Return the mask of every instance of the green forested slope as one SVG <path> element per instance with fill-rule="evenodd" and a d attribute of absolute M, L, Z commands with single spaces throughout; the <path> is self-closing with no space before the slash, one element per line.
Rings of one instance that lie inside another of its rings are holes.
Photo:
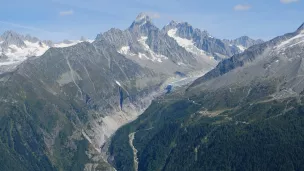
<path fill-rule="evenodd" d="M 267 96 L 275 91 L 269 82 L 264 82 L 256 84 L 256 89 L 253 88 L 247 98 L 243 98 L 243 92 L 247 94 L 246 88 L 237 89 L 232 93 L 228 90 L 222 90 L 219 92 L 203 92 L 199 95 L 191 96 L 189 101 L 187 96 L 179 100 L 173 100 L 181 97 L 171 98 L 177 95 L 172 95 L 164 99 L 160 99 L 154 102 L 145 113 L 136 120 L 120 129 L 113 138 L 110 151 L 114 158 L 114 164 L 118 170 L 134 170 L 133 157 L 133 153 L 129 143 L 129 139 L 128 135 L 133 132 L 137 131 L 133 143 L 138 151 L 137 156 L 139 160 L 138 170 L 170 170 L 174 171 L 179 170 L 261 170 L 304 170 L 304 160 L 302 156 L 304 155 L 304 107 L 301 102 L 302 97 L 293 97 L 277 100 Z"/>

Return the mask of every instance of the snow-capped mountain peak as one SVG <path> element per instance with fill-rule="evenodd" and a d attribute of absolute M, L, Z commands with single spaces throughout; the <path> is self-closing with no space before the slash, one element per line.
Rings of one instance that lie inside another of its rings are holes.
<path fill-rule="evenodd" d="M 149 32 L 154 30 L 155 31 L 159 29 L 152 23 L 152 19 L 151 18 L 148 14 L 144 13 L 140 13 L 136 18 L 129 28 L 129 30 L 137 35 L 138 37 L 142 36 L 146 36 L 150 33 Z"/>
<path fill-rule="evenodd" d="M 13 31 L 5 31 L 1 36 L 1 40 L 3 41 L 1 45 L 3 47 L 8 47 L 10 45 L 15 45 L 20 47 L 24 47 L 26 46 L 23 41 L 23 36 L 22 36 L 19 34 Z"/>
<path fill-rule="evenodd" d="M 70 40 L 65 40 L 61 42 L 57 43 L 53 43 L 53 42 L 48 40 L 44 40 L 42 41 L 35 37 L 33 37 L 29 35 L 24 36 L 13 31 L 5 31 L 0 37 L 0 58 L 1 56 L 0 66 L 16 66 L 28 58 L 28 57 L 39 56 L 43 55 L 50 47 L 62 48 L 72 46 L 85 41 L 90 43 L 93 41 L 84 39 L 72 41 Z"/>
<path fill-rule="evenodd" d="M 286 50 L 284 49 L 292 48 L 296 46 L 303 46 L 304 44 L 304 25 L 301 25 L 301 27 L 299 27 L 295 33 L 297 33 L 292 37 L 288 38 L 288 39 L 283 41 L 273 49 L 278 50 L 278 51 L 276 52 L 281 53 Z"/>
<path fill-rule="evenodd" d="M 138 22 L 147 21 L 151 21 L 151 18 L 149 17 L 150 16 L 145 13 L 140 13 L 136 18 L 136 20 L 134 21 Z"/>
<path fill-rule="evenodd" d="M 140 26 L 145 24 L 148 23 L 152 23 L 152 20 L 148 14 L 144 13 L 140 13 L 136 18 L 134 22 L 135 24 L 140 25 Z"/>

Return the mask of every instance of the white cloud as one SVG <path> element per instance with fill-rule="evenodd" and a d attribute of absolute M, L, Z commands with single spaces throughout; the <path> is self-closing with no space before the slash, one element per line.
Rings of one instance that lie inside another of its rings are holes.
<path fill-rule="evenodd" d="M 152 18 L 160 18 L 161 17 L 159 13 L 155 12 L 147 12 L 146 14 L 150 16 Z"/>
<path fill-rule="evenodd" d="M 280 0 L 281 3 L 286 4 L 297 2 L 300 0 Z"/>
<path fill-rule="evenodd" d="M 72 15 L 74 14 L 74 11 L 73 10 L 69 10 L 67 11 L 63 11 L 59 12 L 60 17 L 61 16 Z"/>
<path fill-rule="evenodd" d="M 252 6 L 248 5 L 239 4 L 235 6 L 234 9 L 236 11 L 246 11 L 252 8 L 250 7 Z"/>

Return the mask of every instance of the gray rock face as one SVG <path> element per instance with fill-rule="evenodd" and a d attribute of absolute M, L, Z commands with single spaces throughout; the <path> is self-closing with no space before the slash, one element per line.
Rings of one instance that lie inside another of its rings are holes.
<path fill-rule="evenodd" d="M 302 32 L 300 31 L 304 30 L 304 22 L 297 30 L 297 32 Z"/>
<path fill-rule="evenodd" d="M 6 48 L 10 45 L 16 45 L 18 47 L 26 47 L 26 44 L 23 42 L 26 41 L 33 43 L 36 43 L 40 41 L 37 37 L 34 37 L 30 35 L 24 35 L 26 36 L 17 33 L 13 31 L 6 31 L 0 36 L 0 40 L 3 41 L 2 46 L 2 48 Z M 49 45 L 53 44 L 52 41 L 48 40 L 42 41 L 44 42 L 48 42 Z"/>
<path fill-rule="evenodd" d="M 54 43 L 50 40 L 43 40 L 42 42 L 46 44 L 47 46 L 52 47 L 54 46 Z"/>
<path fill-rule="evenodd" d="M 177 36 L 185 39 L 192 40 L 195 44 L 196 47 L 202 50 L 203 50 L 213 56 L 218 60 L 221 60 L 230 57 L 243 51 L 253 45 L 263 43 L 263 41 L 261 40 L 254 40 L 246 36 L 244 36 L 234 40 L 221 40 L 213 37 L 206 31 L 201 31 L 200 29 L 194 28 L 188 23 L 186 22 L 180 22 L 172 21 L 161 30 L 165 33 L 168 33 L 168 31 L 174 29 L 176 30 L 176 34 Z"/>
<path fill-rule="evenodd" d="M 242 37 L 232 40 L 224 40 L 231 44 L 237 46 L 241 46 L 245 48 L 246 49 L 254 45 L 263 43 L 264 41 L 260 39 L 255 40 L 250 38 L 247 36 L 242 36 Z"/>
<path fill-rule="evenodd" d="M 213 86 L 213 88 L 224 86 L 229 86 L 233 83 L 238 85 L 249 84 L 253 81 L 263 79 L 272 80 L 277 79 L 284 83 L 279 86 L 278 90 L 290 89 L 292 91 L 299 94 L 303 91 L 304 87 L 302 80 L 303 69 L 302 62 L 304 55 L 303 46 L 304 48 L 304 31 L 298 30 L 295 32 L 286 34 L 273 39 L 267 42 L 250 47 L 244 52 L 222 61 L 218 64 L 216 68 L 212 70 L 202 77 L 196 80 L 189 89 L 189 90 L 195 87 L 199 87 L 207 84 L 211 86 L 213 81 L 218 81 L 217 86 Z"/>
<path fill-rule="evenodd" d="M 206 62 L 201 59 L 200 56 L 197 56 L 189 52 L 184 48 L 178 45 L 176 41 L 170 37 L 164 32 L 156 27 L 152 22 L 149 16 L 142 14 L 140 14 L 128 29 L 124 30 L 114 29 L 114 28 L 102 34 L 99 34 L 96 38 L 96 40 L 104 40 L 109 42 L 118 49 L 119 52 L 122 47 L 126 48 L 125 56 L 139 63 L 144 67 L 148 67 L 158 72 L 171 75 L 177 71 L 185 72 L 189 72 L 194 71 L 200 69 L 204 70 L 208 70 L 214 66 L 216 62 Z M 151 60 L 146 60 L 141 58 L 148 58 Z M 161 66 L 167 66 L 165 67 L 159 67 Z"/>
<path fill-rule="evenodd" d="M 159 29 L 152 23 L 152 22 L 151 18 L 147 15 L 143 13 L 142 13 L 137 16 L 135 21 L 133 22 L 129 28 L 130 31 L 134 33 L 134 34 L 138 36 L 143 35 L 148 35 L 150 31 L 155 31 Z"/>
<path fill-rule="evenodd" d="M 1 44 L 1 46 L 3 49 L 8 47 L 10 45 L 15 45 L 19 47 L 24 47 L 26 46 L 23 41 L 24 37 L 13 31 L 8 31 L 4 32 L 1 36 L 1 40 L 4 42 Z"/>
<path fill-rule="evenodd" d="M 37 37 L 33 37 L 30 35 L 26 35 L 24 38 L 24 40 L 26 40 L 32 43 L 35 43 L 40 41 Z"/>
<path fill-rule="evenodd" d="M 169 30 L 176 29 L 176 35 L 179 37 L 193 41 L 196 47 L 208 53 L 213 56 L 218 60 L 224 59 L 229 57 L 240 52 L 238 48 L 234 46 L 230 46 L 229 43 L 213 37 L 206 31 L 201 31 L 200 29 L 194 28 L 188 23 L 186 22 L 181 22 L 171 21 L 168 25 L 163 28 L 162 31 L 167 34 Z"/>
<path fill-rule="evenodd" d="M 205 38 L 209 36 L 211 36 L 206 30 L 202 31 L 198 29 L 192 27 L 189 23 L 185 22 L 182 22 L 172 21 L 162 29 L 166 33 L 171 29 L 177 29 L 177 35 L 183 38 L 189 39 L 189 40 L 193 38 L 194 34 L 199 37 Z"/>

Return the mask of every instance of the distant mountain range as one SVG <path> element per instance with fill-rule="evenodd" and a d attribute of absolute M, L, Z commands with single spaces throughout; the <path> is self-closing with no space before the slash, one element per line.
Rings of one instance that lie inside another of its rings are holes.
<path fill-rule="evenodd" d="M 115 46 L 122 55 L 132 56 L 138 60 L 138 58 L 143 58 L 154 61 L 163 61 L 168 57 L 172 58 L 172 63 L 180 65 L 189 64 L 192 59 L 192 64 L 196 64 L 195 60 L 199 61 L 199 65 L 205 65 L 204 67 L 212 66 L 219 61 L 241 52 L 255 44 L 262 43 L 262 40 L 253 40 L 246 36 L 233 40 L 222 40 L 214 38 L 206 31 L 202 31 L 193 27 L 185 22 L 181 22 L 181 23 L 173 21 L 160 30 L 153 24 L 151 19 L 148 15 L 141 13 L 127 30 L 111 29 L 104 33 L 97 36 L 97 40 L 105 39 Z M 54 43 L 49 40 L 39 40 L 38 38 L 28 35 L 24 36 L 12 31 L 5 31 L 0 37 L 0 71 L 10 70 L 14 68 L 29 57 L 40 56 L 46 52 L 50 47 L 60 48 L 72 46 L 85 41 L 92 43 L 94 40 L 88 40 L 82 37 L 80 40 L 73 41 L 65 40 L 58 43 Z M 192 56 L 189 58 L 183 58 L 186 56 Z"/>
<path fill-rule="evenodd" d="M 0 37 L 0 66 L 6 66 L 4 67 L 8 68 L 8 69 L 13 67 L 11 66 L 15 66 L 18 65 L 29 57 L 40 56 L 44 54 L 49 48 L 53 47 L 60 48 L 72 46 L 85 41 L 92 42 L 91 40 L 81 39 L 82 40 L 73 41 L 65 40 L 61 42 L 57 43 L 53 43 L 52 41 L 48 40 L 39 40 L 38 38 L 27 35 L 25 36 L 17 33 L 13 31 L 5 31 Z M 0 71 L 1 71 L 1 67 L 0 67 Z"/>

